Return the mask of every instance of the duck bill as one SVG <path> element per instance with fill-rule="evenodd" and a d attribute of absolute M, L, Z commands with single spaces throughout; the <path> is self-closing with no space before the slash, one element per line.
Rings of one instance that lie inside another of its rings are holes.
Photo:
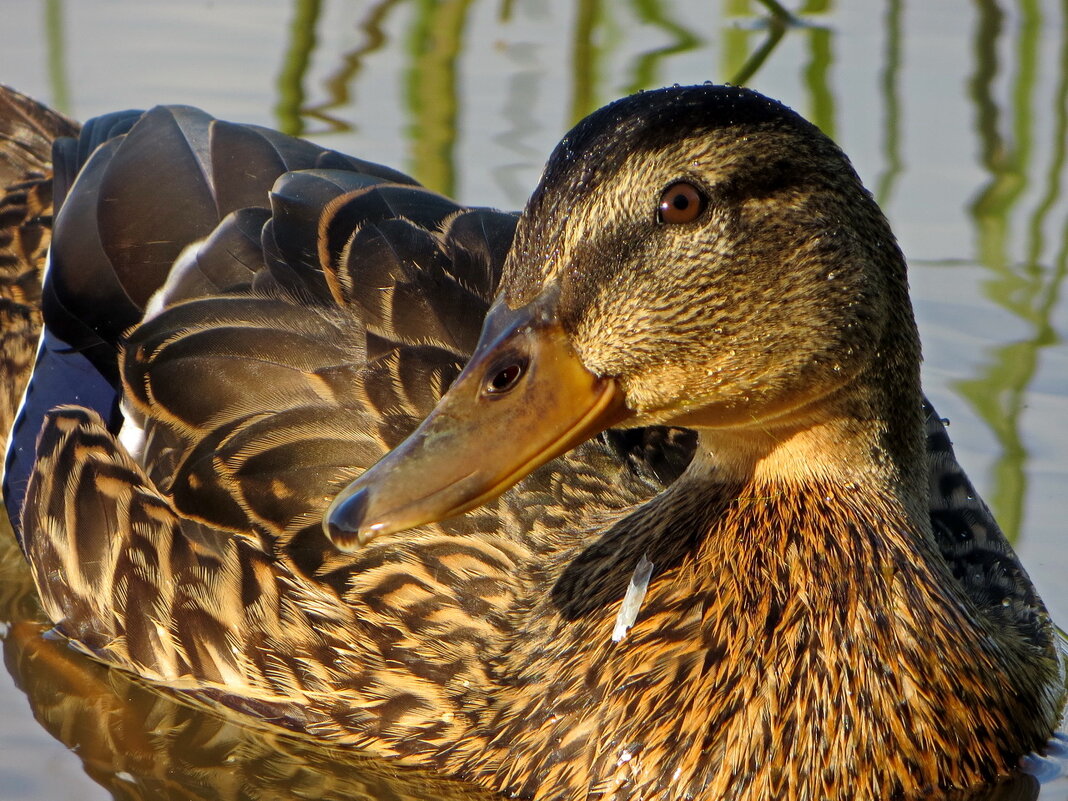
<path fill-rule="evenodd" d="M 513 311 L 498 303 L 487 318 L 479 344 L 470 362 L 424 422 L 402 443 L 341 492 L 329 507 L 323 524 L 327 535 L 341 550 L 353 550 L 378 536 L 456 516 L 495 498 L 539 466 L 622 420 L 626 416 L 621 393 L 614 379 L 596 376 L 582 364 L 560 325 L 534 305 Z"/>

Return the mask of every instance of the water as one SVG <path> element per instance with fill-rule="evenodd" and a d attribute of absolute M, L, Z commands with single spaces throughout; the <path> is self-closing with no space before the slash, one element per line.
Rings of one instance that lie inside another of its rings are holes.
<path fill-rule="evenodd" d="M 808 0 L 796 8 L 799 25 L 778 28 L 763 5 L 745 0 L 610 3 L 593 0 L 472 0 L 434 3 L 247 0 L 148 4 L 132 0 L 6 1 L 0 37 L 0 79 L 81 119 L 113 109 L 173 101 L 199 105 L 218 116 L 282 128 L 368 159 L 389 163 L 464 201 L 514 208 L 523 204 L 551 147 L 578 116 L 622 94 L 645 87 L 736 78 L 793 106 L 837 138 L 887 212 L 911 264 L 914 297 L 925 346 L 924 385 L 942 415 L 949 417 L 958 455 L 1016 545 L 1056 620 L 1068 622 L 1068 548 L 1064 548 L 1068 465 L 1068 307 L 1062 292 L 1068 261 L 1068 21 L 1064 4 L 1053 0 L 850 3 Z M 0 609 L 14 623 L 5 633 L 5 659 L 21 686 L 0 679 L 0 801 L 48 798 L 241 798 L 241 782 L 252 782 L 262 797 L 386 797 L 377 768 L 341 768 L 324 752 L 171 705 L 123 676 L 93 667 L 62 644 L 44 640 L 26 619 L 31 601 L 19 596 L 18 555 L 7 556 Z M 1068 781 L 1055 779 L 1042 787 L 1043 801 L 1068 798 Z M 434 797 L 464 793 L 441 787 Z"/>

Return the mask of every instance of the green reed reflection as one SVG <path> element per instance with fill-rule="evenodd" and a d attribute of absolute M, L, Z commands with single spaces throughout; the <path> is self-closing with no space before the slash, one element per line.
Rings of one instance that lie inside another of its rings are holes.
<path fill-rule="evenodd" d="M 279 99 L 275 109 L 279 129 L 286 134 L 298 136 L 304 133 L 303 110 L 305 96 L 304 79 L 316 45 L 316 29 L 321 9 L 321 0 L 295 0 L 294 15 L 290 28 L 290 41 L 278 80 Z"/>
<path fill-rule="evenodd" d="M 609 16 L 609 9 L 619 10 L 619 6 L 606 5 L 599 0 L 577 0 L 571 52 L 572 78 L 570 121 L 576 122 L 612 98 L 599 90 L 605 82 L 603 66 L 613 50 L 618 50 L 623 40 L 618 23 Z M 669 44 L 642 52 L 634 58 L 630 78 L 621 88 L 611 87 L 610 94 L 631 93 L 659 85 L 664 65 L 673 56 L 692 51 L 703 43 L 700 37 L 669 14 L 665 4 L 659 0 L 632 0 L 629 6 L 635 20 L 625 20 L 622 24 L 629 27 L 636 23 L 659 29 L 670 37 Z M 710 62 L 708 80 L 715 79 Z"/>
<path fill-rule="evenodd" d="M 747 84 L 762 66 L 781 41 L 789 28 L 797 20 L 778 3 L 773 2 L 769 8 L 770 14 L 762 20 L 766 29 L 764 40 L 754 48 L 751 42 L 754 33 L 758 30 L 758 25 L 727 25 L 723 32 L 722 73 L 728 83 L 739 85 Z M 726 0 L 723 16 L 726 20 L 755 18 L 755 11 L 750 0 Z"/>
<path fill-rule="evenodd" d="M 594 42 L 594 36 L 602 15 L 602 6 L 600 0 L 576 0 L 576 15 L 572 40 L 572 82 L 570 112 L 571 121 L 576 122 L 586 115 L 598 105 L 595 94 L 597 55 L 597 47 Z"/>
<path fill-rule="evenodd" d="M 339 55 L 337 66 L 321 81 L 326 97 L 323 101 L 315 103 L 305 102 L 301 112 L 304 117 L 323 123 L 327 131 L 336 132 L 353 130 L 357 127 L 354 122 L 335 113 L 337 109 L 347 106 L 353 102 L 356 82 L 369 57 L 385 48 L 389 43 L 383 27 L 391 12 L 406 0 L 382 0 L 370 7 L 357 29 L 364 39 L 358 46 Z"/>
<path fill-rule="evenodd" d="M 351 124 L 329 115 L 328 111 L 349 103 L 351 98 L 349 88 L 355 81 L 363 67 L 367 58 L 387 46 L 388 42 L 383 27 L 389 15 L 403 0 L 384 0 L 371 7 L 358 27 L 364 38 L 363 44 L 356 48 L 343 54 L 340 66 L 325 79 L 323 84 L 330 100 L 316 107 L 310 108 L 306 113 L 331 124 L 335 129 L 339 127 L 350 128 Z"/>
<path fill-rule="evenodd" d="M 456 196 L 457 187 L 454 151 L 457 135 L 457 119 L 460 103 L 457 82 L 457 63 L 460 55 L 471 0 L 423 0 L 417 4 L 416 21 L 407 44 L 411 59 L 407 80 L 407 99 L 411 122 L 412 170 L 427 187 L 450 196 Z"/>
<path fill-rule="evenodd" d="M 884 207 L 888 204 L 904 166 L 900 151 L 900 133 L 903 113 L 899 95 L 898 85 L 902 64 L 901 51 L 903 0 L 888 0 L 885 14 L 886 48 L 883 68 L 880 78 L 880 86 L 884 106 L 883 113 L 884 131 L 882 144 L 885 166 L 877 181 L 875 195 L 880 205 Z"/>
<path fill-rule="evenodd" d="M 52 95 L 52 104 L 56 109 L 65 113 L 70 113 L 71 109 L 70 90 L 66 54 L 66 48 L 64 32 L 64 9 L 62 0 L 45 0 L 45 25 L 48 60 L 48 69 Z"/>
<path fill-rule="evenodd" d="M 390 13 L 399 6 L 414 7 L 414 21 L 407 40 L 406 104 L 412 121 L 408 137 L 413 157 L 406 167 L 433 189 L 449 194 L 457 192 L 457 173 L 454 162 L 459 108 L 458 67 L 464 52 L 462 44 L 472 17 L 468 12 L 473 1 L 386 0 L 371 6 L 359 27 L 364 43 L 342 54 L 338 64 L 322 83 L 328 99 L 309 105 L 305 81 L 317 43 L 315 29 L 321 18 L 322 0 L 295 0 L 288 45 L 279 74 L 276 113 L 279 128 L 291 134 L 307 133 L 307 119 L 325 122 L 328 130 L 352 130 L 353 123 L 331 112 L 350 104 L 367 58 L 389 45 L 383 26 Z M 569 116 L 573 123 L 619 93 L 658 86 L 670 58 L 709 44 L 669 13 L 669 5 L 659 0 L 632 0 L 628 7 L 637 23 L 658 29 L 670 36 L 668 44 L 642 52 L 632 60 L 631 76 L 624 87 L 604 87 L 603 65 L 627 38 L 621 33 L 633 21 L 614 27 L 602 0 L 575 0 L 571 31 L 571 47 Z M 751 52 L 745 36 L 740 40 L 727 30 L 727 38 L 742 42 L 732 50 L 738 65 L 722 74 L 709 70 L 708 79 L 742 82 L 753 77 L 796 21 L 776 0 L 758 0 L 765 11 L 768 36 Z M 814 46 L 812 92 L 819 109 L 828 104 L 817 99 L 829 96 L 824 83 L 827 63 L 826 46 Z M 512 3 L 501 0 L 497 16 L 501 27 L 517 24 Z M 828 3 L 816 0 L 813 8 L 819 13 Z M 747 3 L 737 7 L 748 12 Z"/>
<path fill-rule="evenodd" d="M 1052 151 L 1050 163 L 1046 170 L 1046 188 L 1028 225 L 1029 244 L 1026 262 L 1035 272 L 1045 250 L 1045 225 L 1059 200 L 1063 195 L 1063 180 L 1068 152 L 1068 68 L 1060 72 L 1054 95 L 1054 105 Z M 1062 238 L 1054 261 L 1055 269 L 1051 281 L 1054 290 L 1048 293 L 1047 302 L 1057 299 L 1065 268 L 1066 249 L 1068 251 L 1068 228 L 1061 226 Z M 1068 36 L 1063 36 L 1061 42 L 1058 61 L 1062 64 L 1068 64 Z M 1049 315 L 1053 312 L 1051 307 L 1041 317 L 1046 328 L 1049 328 Z M 1049 329 L 1050 338 L 1056 339 L 1055 333 Z"/>
<path fill-rule="evenodd" d="M 1032 333 L 1027 338 L 992 349 L 977 377 L 958 382 L 955 388 L 970 402 L 997 438 L 1001 451 L 994 468 L 994 488 L 988 497 L 1007 535 L 1015 541 L 1022 528 L 1028 486 L 1026 470 L 1027 452 L 1020 434 L 1020 422 L 1025 406 L 1027 391 L 1037 372 L 1040 349 L 1056 341 L 1051 318 L 1064 280 L 1066 247 L 1063 242 L 1050 267 L 1042 265 L 1045 253 L 1042 231 L 1055 200 L 1060 197 L 1068 129 L 1065 113 L 1068 91 L 1065 33 L 1063 27 L 1044 21 L 1040 6 L 1032 0 L 1018 2 L 1019 20 L 1011 65 L 1015 70 L 1006 114 L 1010 119 L 1010 135 L 1000 133 L 1002 112 L 994 96 L 1005 29 L 1005 12 L 992 0 L 978 4 L 979 16 L 975 39 L 976 69 L 970 86 L 976 107 L 982 163 L 992 177 L 970 207 L 978 238 L 979 260 L 992 273 L 984 286 L 985 295 L 1027 324 Z M 1043 31 L 1059 31 L 1060 67 L 1053 119 L 1051 163 L 1044 165 L 1035 162 L 1035 97 L 1039 75 L 1038 60 Z M 1045 191 L 1023 229 L 1025 257 L 1017 261 L 1012 252 L 1014 216 L 1041 174 L 1048 176 Z"/>
<path fill-rule="evenodd" d="M 801 76 L 809 94 L 809 101 L 804 113 L 809 119 L 833 138 L 835 127 L 835 104 L 829 78 L 833 63 L 832 30 L 821 24 L 813 24 L 810 19 L 819 18 L 833 11 L 833 3 L 829 0 L 809 0 L 794 15 L 774 0 L 758 0 L 768 13 L 762 17 L 756 17 L 751 0 L 727 0 L 725 17 L 756 19 L 756 23 L 745 26 L 733 26 L 724 31 L 724 63 L 723 74 L 728 83 L 746 84 L 751 81 L 790 31 L 796 31 L 807 40 L 811 55 L 808 64 L 801 69 Z M 763 40 L 754 48 L 751 43 L 755 31 L 763 31 Z"/>
<path fill-rule="evenodd" d="M 696 34 L 668 15 L 662 4 L 656 0 L 632 0 L 632 8 L 640 21 L 655 26 L 673 38 L 667 46 L 645 52 L 634 60 L 633 75 L 625 90 L 627 94 L 657 85 L 660 81 L 660 69 L 665 61 L 672 56 L 693 50 L 701 44 L 701 40 Z M 710 80 L 714 78 L 710 64 Z"/>
<path fill-rule="evenodd" d="M 832 29 L 821 25 L 813 25 L 806 29 L 810 52 L 810 60 L 803 70 L 804 82 L 810 93 L 810 104 L 806 112 L 807 117 L 831 138 L 836 138 L 836 116 L 834 95 L 830 83 L 831 68 L 834 62 Z M 825 15 L 833 10 L 832 0 L 807 0 L 798 11 L 802 16 Z"/>
<path fill-rule="evenodd" d="M 735 53 L 741 53 L 744 59 L 739 67 L 729 74 L 728 83 L 739 85 L 746 85 L 750 80 L 763 65 L 785 35 L 789 27 L 789 22 L 777 16 L 770 17 L 765 40 L 754 50 L 750 53 L 746 37 L 731 37 L 742 41 L 741 48 L 734 48 Z"/>

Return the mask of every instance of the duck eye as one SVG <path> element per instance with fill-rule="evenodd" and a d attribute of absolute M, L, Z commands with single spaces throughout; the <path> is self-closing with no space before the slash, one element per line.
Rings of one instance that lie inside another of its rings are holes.
<path fill-rule="evenodd" d="M 488 394 L 503 394 L 514 388 L 518 382 L 524 371 L 525 363 L 521 361 L 511 363 L 497 370 L 489 379 L 483 390 Z"/>
<path fill-rule="evenodd" d="M 660 197 L 658 204 L 657 221 L 664 224 L 678 224 L 692 222 L 701 214 L 707 204 L 707 197 L 696 187 L 687 181 L 678 181 L 667 187 Z"/>

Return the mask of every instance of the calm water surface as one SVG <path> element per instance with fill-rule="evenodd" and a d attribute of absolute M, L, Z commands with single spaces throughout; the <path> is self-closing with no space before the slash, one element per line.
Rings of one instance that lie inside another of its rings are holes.
<path fill-rule="evenodd" d="M 815 0 L 789 5 L 795 20 L 784 26 L 760 2 L 499 0 L 335 2 L 261 0 L 161 3 L 121 0 L 4 0 L 0 42 L 0 79 L 80 119 L 114 109 L 166 102 L 194 103 L 221 117 L 269 125 L 409 172 L 429 185 L 464 201 L 514 208 L 523 204 L 551 147 L 577 118 L 607 101 L 640 88 L 708 80 L 742 82 L 784 101 L 820 125 L 843 146 L 889 216 L 911 264 L 914 298 L 925 342 L 925 387 L 941 413 L 950 418 L 958 455 L 1018 548 L 1056 620 L 1068 622 L 1068 304 L 1063 295 L 1068 256 L 1068 6 L 1054 0 L 837 3 Z M 17 553 L 0 553 L 0 605 L 7 675 L 0 682 L 0 800 L 60 798 L 392 798 L 407 787 L 414 797 L 475 797 L 422 776 L 404 774 L 399 791 L 390 769 L 374 764 L 338 768 L 339 755 L 259 732 L 167 702 L 121 675 L 98 669 L 60 643 L 41 638 Z M 1043 801 L 1068 798 L 1068 782 L 1053 780 L 1042 787 Z"/>

